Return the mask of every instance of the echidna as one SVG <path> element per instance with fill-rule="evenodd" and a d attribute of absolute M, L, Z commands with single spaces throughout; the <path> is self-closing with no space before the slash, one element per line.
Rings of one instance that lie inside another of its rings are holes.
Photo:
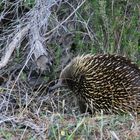
<path fill-rule="evenodd" d="M 91 113 L 93 114 L 102 110 L 105 114 L 115 113 L 140 112 L 140 70 L 136 65 L 131 63 L 131 61 L 122 56 L 110 55 L 106 54 L 100 55 L 96 55 L 88 54 L 86 55 L 78 56 L 71 61 L 62 71 L 60 75 L 60 81 L 62 85 L 68 86 L 68 87 L 75 95 L 77 99 L 82 113 L 86 111 L 86 110 Z"/>

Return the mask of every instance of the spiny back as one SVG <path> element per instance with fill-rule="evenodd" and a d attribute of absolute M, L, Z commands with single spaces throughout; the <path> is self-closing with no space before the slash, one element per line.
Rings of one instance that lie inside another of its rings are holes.
<path fill-rule="evenodd" d="M 114 112 L 115 113 L 132 111 L 135 112 L 140 112 L 140 71 L 138 67 L 134 64 L 130 63 L 132 62 L 121 56 L 111 55 L 93 55 L 90 54 L 86 55 L 78 56 L 71 61 L 64 69 L 61 73 L 60 76 L 61 81 L 62 79 L 62 84 L 66 85 L 73 91 L 77 98 L 82 112 L 85 112 L 87 106 L 88 106 L 88 110 L 93 113 L 102 111 L 103 110 L 104 113 L 110 113 Z"/>

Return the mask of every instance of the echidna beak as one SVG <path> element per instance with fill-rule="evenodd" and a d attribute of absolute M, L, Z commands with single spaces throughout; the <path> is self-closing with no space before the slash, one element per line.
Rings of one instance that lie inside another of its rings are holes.
<path fill-rule="evenodd" d="M 51 91 L 65 86 L 62 84 L 62 80 L 58 80 L 57 84 L 53 85 L 55 86 L 49 87 L 49 92 L 51 92 Z"/>

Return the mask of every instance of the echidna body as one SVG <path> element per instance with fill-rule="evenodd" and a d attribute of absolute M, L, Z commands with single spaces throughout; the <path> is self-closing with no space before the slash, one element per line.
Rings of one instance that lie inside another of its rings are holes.
<path fill-rule="evenodd" d="M 102 110 L 104 114 L 127 112 L 140 112 L 140 71 L 138 67 L 134 64 L 133 65 L 130 61 L 123 57 L 114 55 L 94 55 L 88 54 L 86 55 L 78 56 L 71 61 L 62 71 L 60 75 L 60 78 L 61 84 L 68 86 L 69 89 L 72 90 L 76 97 L 78 101 L 80 108 L 81 112 L 85 112 L 87 111 L 93 114 Z"/>

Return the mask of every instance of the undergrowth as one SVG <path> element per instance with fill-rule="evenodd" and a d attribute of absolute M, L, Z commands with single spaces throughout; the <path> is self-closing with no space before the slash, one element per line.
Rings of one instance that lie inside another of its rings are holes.
<path fill-rule="evenodd" d="M 25 60 L 29 51 L 27 47 L 30 43 L 27 38 L 21 43 L 22 47 L 17 49 L 13 54 L 7 67 L 0 70 L 0 132 L 0 139 L 11 140 L 19 139 L 34 140 L 38 139 L 40 140 L 44 139 L 57 140 L 87 140 L 100 139 L 104 140 L 111 139 L 122 140 L 129 139 L 140 140 L 140 120 L 131 115 L 108 115 L 100 114 L 96 116 L 91 116 L 87 114 L 80 114 L 75 98 L 69 90 L 59 89 L 49 93 L 48 87 L 54 85 L 59 77 L 60 72 L 71 59 L 79 54 L 83 54 L 90 53 L 94 54 L 103 53 L 117 54 L 126 56 L 139 65 L 140 65 L 140 20 L 139 22 L 140 14 L 140 4 L 139 0 L 123 0 L 119 1 L 115 0 L 111 1 L 107 0 L 86 0 L 88 1 L 80 0 L 69 0 L 67 1 L 59 1 L 51 10 L 53 11 L 50 16 L 49 20 L 48 31 L 53 31 L 48 35 L 46 32 L 46 38 L 45 43 L 47 44 L 46 48 L 49 50 L 53 57 L 53 65 L 51 69 L 44 74 L 37 72 L 33 59 L 32 57 L 24 69 L 22 69 L 25 63 Z M 29 20 L 25 14 L 29 15 L 35 4 L 35 0 L 21 0 L 15 3 L 7 0 L 0 0 L 0 57 L 1 58 L 6 45 L 11 37 L 11 33 L 21 25 L 26 25 L 26 18 Z M 85 3 L 71 15 L 71 13 L 83 2 Z M 60 27 L 55 29 L 58 25 Z"/>

